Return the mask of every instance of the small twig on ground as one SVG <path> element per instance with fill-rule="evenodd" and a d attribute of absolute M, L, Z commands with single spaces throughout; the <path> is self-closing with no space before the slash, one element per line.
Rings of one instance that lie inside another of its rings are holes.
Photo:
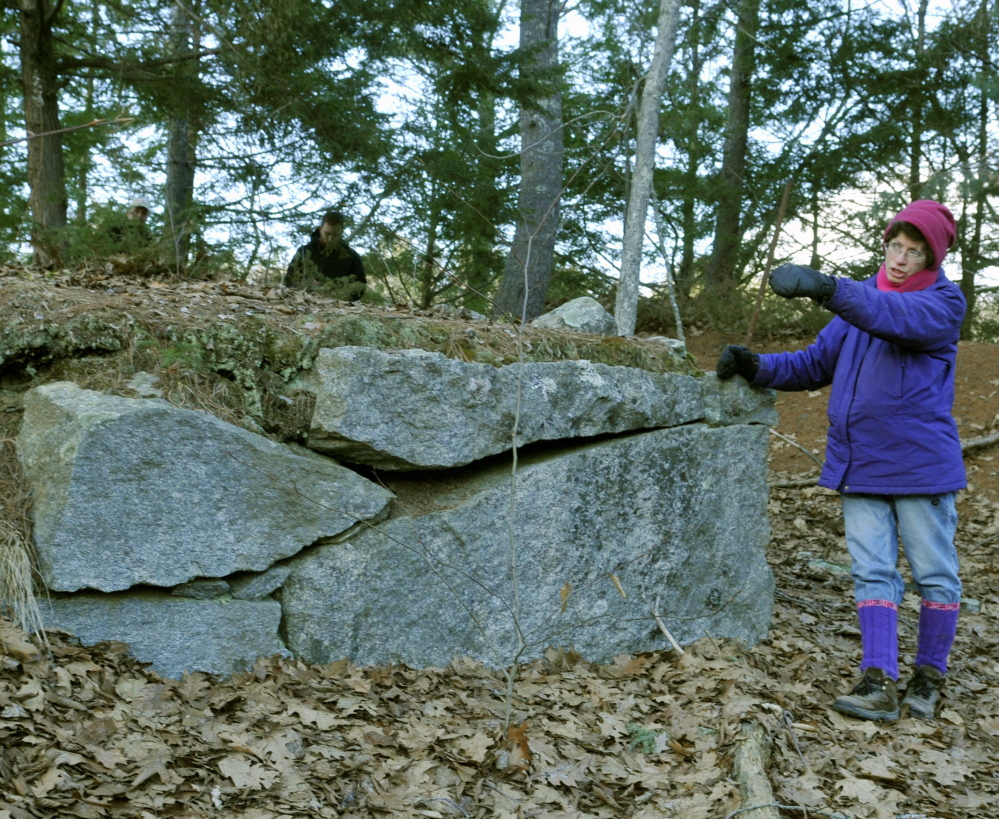
<path fill-rule="evenodd" d="M 787 709 L 783 710 L 780 718 L 780 722 L 782 726 L 787 732 L 791 739 L 795 749 L 804 767 L 808 770 L 809 766 L 802 753 L 799 744 L 793 725 L 793 715 Z"/>
<path fill-rule="evenodd" d="M 798 449 L 806 455 L 818 465 L 821 470 L 824 466 L 823 462 L 813 453 L 790 438 L 770 428 L 769 432 L 792 446 Z"/>
<path fill-rule="evenodd" d="M 995 433 L 985 437 L 962 442 L 961 447 L 962 453 L 966 454 L 975 450 L 991 446 L 999 442 L 999 433 Z"/>
<path fill-rule="evenodd" d="M 769 487 L 775 489 L 784 489 L 805 488 L 817 485 L 818 476 L 811 478 L 800 479 L 789 481 L 780 481 L 767 484 Z"/>
<path fill-rule="evenodd" d="M 487 780 L 484 783 L 486 787 L 491 789 L 516 805 L 517 804 L 522 804 L 522 800 L 516 798 L 504 792 L 497 786 Z"/>
<path fill-rule="evenodd" d="M 467 819 L 469 819 L 469 814 L 465 811 L 463 807 L 454 801 L 448 798 L 438 797 L 428 798 L 419 801 L 422 803 L 441 802 L 446 804 L 456 811 L 461 813 Z"/>
<path fill-rule="evenodd" d="M 997 533 L 976 544 L 966 551 L 963 552 L 963 557 L 972 554 L 980 548 L 991 543 L 997 539 L 999 539 L 999 533 Z"/>
<path fill-rule="evenodd" d="M 643 599 L 649 607 L 650 611 L 656 622 L 660 630 L 666 638 L 674 650 L 681 654 L 685 654 L 682 648 L 672 635 L 663 622 L 658 612 L 659 599 L 657 595 L 655 605 L 649 603 L 647 597 L 643 594 Z"/>

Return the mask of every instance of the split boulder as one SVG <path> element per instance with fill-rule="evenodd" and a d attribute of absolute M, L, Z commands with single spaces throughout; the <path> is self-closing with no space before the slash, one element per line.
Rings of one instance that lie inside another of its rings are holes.
<path fill-rule="evenodd" d="M 122 398 L 85 390 L 67 382 L 56 382 L 28 391 L 17 447 L 35 496 L 32 508 L 35 544 L 42 580 L 51 591 L 72 591 L 87 588 L 110 592 L 138 585 L 174 586 L 199 577 L 220 578 L 238 571 L 261 571 L 318 540 L 338 535 L 359 522 L 375 519 L 384 512 L 392 494 L 340 465 L 304 449 L 297 451 L 203 413 L 177 408 L 164 401 Z"/>
<path fill-rule="evenodd" d="M 373 465 L 386 470 L 440 469 L 458 467 L 511 449 L 515 430 L 518 447 L 538 441 L 569 440 L 653 428 L 677 426 L 699 420 L 705 412 L 700 380 L 691 376 L 598 364 L 583 360 L 513 364 L 502 367 L 457 361 L 441 354 L 417 350 L 387 352 L 365 347 L 322 348 L 314 364 L 311 385 L 317 397 L 307 446 L 344 462 Z"/>
<path fill-rule="evenodd" d="M 284 629 L 289 648 L 306 661 L 324 663 L 347 657 L 361 664 L 403 662 L 417 666 L 446 665 L 455 655 L 467 655 L 497 667 L 538 655 L 550 644 L 571 645 L 590 660 L 605 661 L 620 653 L 648 651 L 668 646 L 653 610 L 679 642 L 689 642 L 708 634 L 756 642 L 767 634 L 773 602 L 773 579 L 763 551 L 768 540 L 766 469 L 767 428 L 757 426 L 710 427 L 696 424 L 673 429 L 657 430 L 525 456 L 512 483 L 509 467 L 471 469 L 433 479 L 398 476 L 389 483 L 397 494 L 393 515 L 373 529 L 358 530 L 342 543 L 317 547 L 290 560 L 291 574 L 278 593 L 284 612 Z"/>

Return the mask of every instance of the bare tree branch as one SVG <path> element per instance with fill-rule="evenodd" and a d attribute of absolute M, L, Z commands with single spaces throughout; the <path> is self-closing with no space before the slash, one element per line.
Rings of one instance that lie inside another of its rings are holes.
<path fill-rule="evenodd" d="M 28 136 L 0 143 L 0 147 L 5 147 L 34 139 L 56 134 L 61 134 L 88 128 L 108 125 L 123 124 L 133 121 L 134 117 L 121 117 L 111 120 L 97 120 L 84 124 L 36 134 L 29 132 Z"/>

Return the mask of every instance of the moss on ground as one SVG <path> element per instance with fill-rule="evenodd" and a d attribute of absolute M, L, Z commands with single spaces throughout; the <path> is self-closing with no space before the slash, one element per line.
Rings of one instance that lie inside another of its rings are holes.
<path fill-rule="evenodd" d="M 0 386 L 18 390 L 67 377 L 86 387 L 128 394 L 127 381 L 139 370 L 159 376 L 166 397 L 181 405 L 207 410 L 284 437 L 300 437 L 309 398 L 294 390 L 295 379 L 310 368 L 320 348 L 362 345 L 383 350 L 423 349 L 463 361 L 501 366 L 519 361 L 582 360 L 654 371 L 701 374 L 691 358 L 679 358 L 657 342 L 546 330 L 482 321 L 465 321 L 378 308 L 360 308 L 295 292 L 282 294 L 223 283 L 154 282 L 113 278 L 78 285 L 79 275 L 61 276 L 6 275 L 0 278 Z"/>

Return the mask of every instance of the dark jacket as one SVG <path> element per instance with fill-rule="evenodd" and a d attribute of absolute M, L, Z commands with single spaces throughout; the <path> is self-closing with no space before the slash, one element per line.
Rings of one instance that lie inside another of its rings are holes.
<path fill-rule="evenodd" d="M 813 390 L 832 384 L 828 410 L 829 429 L 825 464 L 818 484 L 841 492 L 890 495 L 935 494 L 957 491 L 967 485 L 956 422 L 952 416 L 957 343 L 967 304 L 959 288 L 947 279 L 941 267 L 935 283 L 922 291 L 903 293 L 878 291 L 875 277 L 863 282 L 839 278 L 834 295 L 825 306 L 837 315 L 818 335 L 815 342 L 803 351 L 760 356 L 758 372 L 751 383 L 783 390 Z"/>
<path fill-rule="evenodd" d="M 110 253 L 134 253 L 150 247 L 154 240 L 152 232 L 148 225 L 139 220 L 129 220 L 126 216 L 121 216 L 111 223 L 106 230 Z"/>
<path fill-rule="evenodd" d="M 313 232 L 309 243 L 299 247 L 287 270 L 285 281 L 286 287 L 321 291 L 354 301 L 363 295 L 367 282 L 361 256 L 343 241 L 323 247 L 318 229 Z"/>

